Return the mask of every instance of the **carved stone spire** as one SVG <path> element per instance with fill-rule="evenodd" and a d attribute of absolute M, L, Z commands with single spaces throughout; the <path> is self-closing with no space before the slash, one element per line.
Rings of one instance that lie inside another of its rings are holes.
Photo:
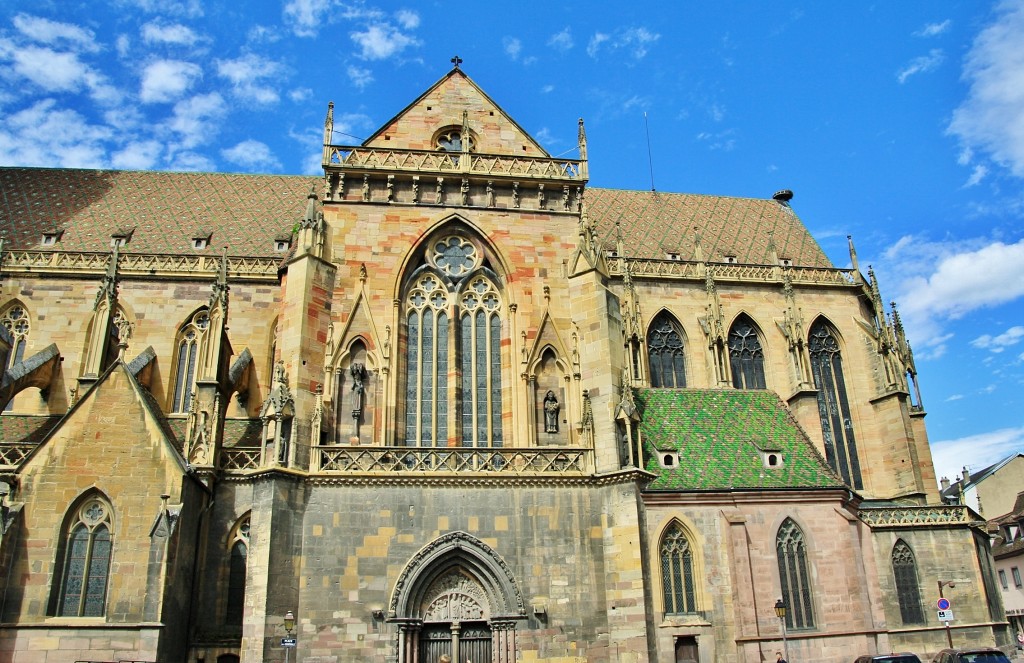
<path fill-rule="evenodd" d="M 847 235 L 848 245 L 852 267 L 855 273 L 855 277 L 861 279 L 858 258 L 851 235 Z"/>
<path fill-rule="evenodd" d="M 108 265 L 95 299 L 94 304 L 94 311 L 98 310 L 101 304 L 105 302 L 108 310 L 112 311 L 115 308 L 118 294 L 118 273 L 119 255 L 118 246 L 115 245 L 112 250 Z"/>
<path fill-rule="evenodd" d="M 581 161 L 587 161 L 587 141 L 583 118 L 581 117 L 578 121 L 578 141 L 579 157 Z"/>
<path fill-rule="evenodd" d="M 323 138 L 324 145 L 331 145 L 333 138 L 334 116 L 334 104 L 331 100 L 328 105 L 328 109 L 324 125 L 324 140 Z"/>

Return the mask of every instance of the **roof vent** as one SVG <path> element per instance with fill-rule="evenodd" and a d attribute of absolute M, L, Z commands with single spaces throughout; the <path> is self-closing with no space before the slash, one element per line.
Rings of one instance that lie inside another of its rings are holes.
<path fill-rule="evenodd" d="M 773 199 L 781 203 L 788 203 L 792 199 L 794 195 L 792 191 L 787 189 L 777 191 L 773 196 Z"/>

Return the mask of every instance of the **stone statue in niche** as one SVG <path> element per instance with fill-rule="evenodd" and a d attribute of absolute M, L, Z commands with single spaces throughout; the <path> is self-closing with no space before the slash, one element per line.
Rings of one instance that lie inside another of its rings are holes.
<path fill-rule="evenodd" d="M 513 208 L 520 208 L 519 189 L 519 182 L 515 181 L 512 185 L 512 196 Z"/>
<path fill-rule="evenodd" d="M 368 175 L 364 175 L 362 186 L 362 202 L 369 202 L 370 198 L 370 194 L 369 181 Z"/>
<path fill-rule="evenodd" d="M 548 390 L 544 399 L 543 405 L 545 424 L 545 433 L 558 433 L 558 418 L 561 406 L 552 390 Z"/>
<path fill-rule="evenodd" d="M 438 177 L 437 180 L 435 194 L 435 204 L 440 204 L 443 202 L 444 192 L 444 177 Z"/>
<path fill-rule="evenodd" d="M 419 202 L 419 176 L 413 176 L 412 187 L 412 202 L 415 204 Z"/>
<path fill-rule="evenodd" d="M 353 397 L 352 402 L 353 436 L 358 439 L 360 432 L 360 425 L 362 418 L 364 401 L 365 381 L 367 374 L 365 367 L 362 363 L 353 363 L 350 367 L 349 372 L 352 379 L 352 389 Z"/>
<path fill-rule="evenodd" d="M 563 188 L 563 195 L 562 200 L 563 210 L 568 211 L 570 208 L 570 189 L 568 185 L 564 185 Z"/>
<path fill-rule="evenodd" d="M 461 205 L 465 206 L 469 204 L 469 183 L 468 179 L 463 178 L 460 187 Z"/>
<path fill-rule="evenodd" d="M 489 180 L 486 187 L 487 207 L 491 208 L 495 206 L 495 195 L 493 185 L 493 181 Z"/>
<path fill-rule="evenodd" d="M 388 175 L 387 180 L 387 202 L 394 202 L 394 175 Z"/>
<path fill-rule="evenodd" d="M 537 208 L 542 210 L 545 206 L 545 195 L 544 184 L 539 184 L 537 194 Z"/>

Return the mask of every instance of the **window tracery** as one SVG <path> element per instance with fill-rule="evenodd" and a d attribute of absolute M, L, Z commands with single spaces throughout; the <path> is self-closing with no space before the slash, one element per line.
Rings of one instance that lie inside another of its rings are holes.
<path fill-rule="evenodd" d="M 468 133 L 464 135 L 462 128 L 453 126 L 442 129 L 437 135 L 435 139 L 435 146 L 438 151 L 453 152 L 461 152 L 463 149 L 463 140 L 467 145 L 467 151 L 474 151 L 475 146 L 472 134 Z"/>
<path fill-rule="evenodd" d="M 501 446 L 503 442 L 501 381 L 502 373 L 501 346 L 503 306 L 499 289 L 487 272 L 486 263 L 479 248 L 463 235 L 449 234 L 430 244 L 425 259 L 426 264 L 409 289 L 405 299 L 406 345 L 405 378 L 405 437 L 407 445 L 446 446 L 453 436 L 463 446 Z"/>
<path fill-rule="evenodd" d="M 729 333 L 728 344 L 733 385 L 736 389 L 766 389 L 766 384 L 764 366 L 764 355 L 757 330 L 750 318 L 742 314 L 734 323 Z"/>
<path fill-rule="evenodd" d="M 109 504 L 99 496 L 92 496 L 71 513 L 64 527 L 63 558 L 60 563 L 59 592 L 55 614 L 59 616 L 84 617 L 100 617 L 104 615 L 112 546 L 111 537 L 111 510 Z"/>
<path fill-rule="evenodd" d="M 902 620 L 904 625 L 921 624 L 925 623 L 924 613 L 922 607 L 916 560 L 910 547 L 900 539 L 895 545 L 892 552 L 892 565 L 898 602 Z"/>
<path fill-rule="evenodd" d="M 227 585 L 225 622 L 229 625 L 238 626 L 242 624 L 247 572 L 247 562 L 250 528 L 250 519 L 247 515 L 236 525 L 229 543 L 229 564 Z"/>
<path fill-rule="evenodd" d="M 812 604 L 811 582 L 808 570 L 806 545 L 802 531 L 792 519 L 787 518 L 778 531 L 776 545 L 782 597 L 787 607 L 785 619 L 787 628 L 794 629 L 805 629 L 814 627 Z"/>
<path fill-rule="evenodd" d="M 814 383 L 817 391 L 817 401 L 827 461 L 831 468 L 839 474 L 847 484 L 857 489 L 863 488 L 852 417 L 844 378 L 842 358 L 836 332 L 823 320 L 819 319 L 812 325 L 808 346 Z"/>
<path fill-rule="evenodd" d="M 177 343 L 175 381 L 171 411 L 178 413 L 184 413 L 189 411 L 195 389 L 195 372 L 200 344 L 209 325 L 209 317 L 206 310 L 201 310 L 193 315 L 189 322 L 181 329 Z"/>
<path fill-rule="evenodd" d="M 660 548 L 664 606 L 666 614 L 679 614 L 694 613 L 698 611 L 695 592 L 693 564 L 693 556 L 689 542 L 683 529 L 678 522 L 674 522 L 664 534 Z"/>
<path fill-rule="evenodd" d="M 668 313 L 662 312 L 655 319 L 651 326 L 647 340 L 650 369 L 651 387 L 656 388 L 681 388 L 686 386 L 684 345 L 681 330 Z"/>
<path fill-rule="evenodd" d="M 30 330 L 30 321 L 26 309 L 20 303 L 9 307 L 0 318 L 0 323 L 5 327 L 12 337 L 12 348 L 5 369 L 23 360 L 28 337 Z"/>

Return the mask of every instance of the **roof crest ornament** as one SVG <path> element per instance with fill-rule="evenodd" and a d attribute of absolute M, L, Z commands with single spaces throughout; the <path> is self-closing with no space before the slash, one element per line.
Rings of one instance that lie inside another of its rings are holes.
<path fill-rule="evenodd" d="M 453 70 L 460 70 L 460 66 L 463 61 L 464 60 L 457 55 L 456 55 L 449 60 L 453 65 Z"/>
<path fill-rule="evenodd" d="M 331 144 L 333 137 L 334 113 L 334 104 L 331 100 L 328 105 L 328 109 L 324 126 L 324 145 L 328 145 Z"/>

